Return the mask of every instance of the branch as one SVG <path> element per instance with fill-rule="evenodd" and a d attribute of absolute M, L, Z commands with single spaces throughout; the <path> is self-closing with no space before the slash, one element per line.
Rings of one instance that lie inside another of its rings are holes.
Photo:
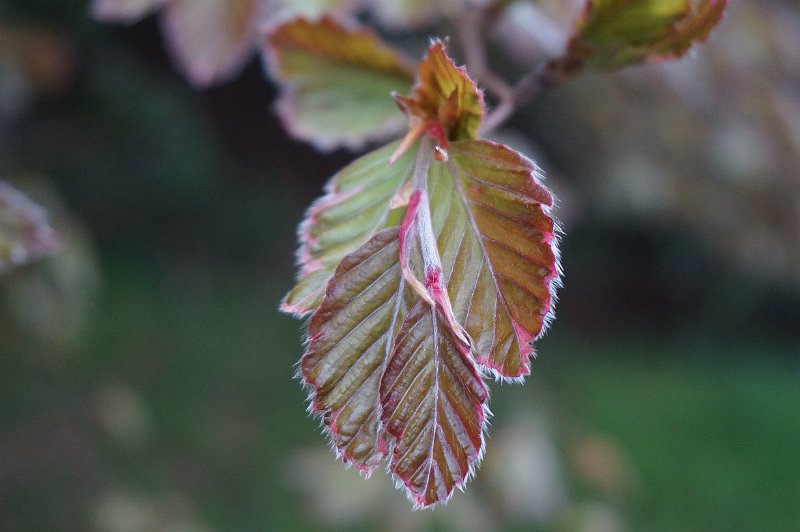
<path fill-rule="evenodd" d="M 509 83 L 491 70 L 488 65 L 485 43 L 483 37 L 483 28 L 486 11 L 482 9 L 468 9 L 455 22 L 464 53 L 469 73 L 498 98 L 498 105 L 486 118 L 481 128 L 483 133 L 489 132 L 507 120 L 515 110 L 515 90 Z"/>

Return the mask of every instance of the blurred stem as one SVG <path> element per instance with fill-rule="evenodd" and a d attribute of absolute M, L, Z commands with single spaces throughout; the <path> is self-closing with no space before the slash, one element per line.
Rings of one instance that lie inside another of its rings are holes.
<path fill-rule="evenodd" d="M 535 69 L 519 79 L 513 88 L 513 100 L 517 106 L 528 105 L 544 92 L 549 89 L 561 83 L 564 79 L 559 76 L 554 76 L 553 61 L 547 61 L 542 63 Z"/>
<path fill-rule="evenodd" d="M 585 67 L 587 57 L 591 52 L 573 40 L 569 45 L 567 51 L 560 57 L 544 61 L 538 65 L 536 69 L 519 79 L 514 86 L 514 94 L 513 99 L 516 105 L 520 106 L 529 104 L 544 92 L 558 86 L 581 73 Z"/>
<path fill-rule="evenodd" d="M 515 92 L 513 87 L 489 68 L 487 61 L 487 56 L 483 30 L 486 12 L 484 9 L 467 9 L 455 22 L 464 53 L 469 73 L 475 78 L 498 98 L 498 106 L 488 114 L 482 125 L 482 133 L 490 132 L 508 119 L 515 109 Z"/>
<path fill-rule="evenodd" d="M 528 105 L 543 93 L 559 85 L 578 74 L 584 67 L 585 51 L 572 42 L 567 52 L 563 57 L 544 61 L 534 70 L 521 78 L 513 85 L 495 73 L 488 65 L 484 29 L 488 9 L 468 9 L 454 21 L 467 63 L 468 72 L 498 99 L 498 104 L 486 117 L 481 128 L 481 133 L 486 134 L 503 124 L 521 106 Z"/>

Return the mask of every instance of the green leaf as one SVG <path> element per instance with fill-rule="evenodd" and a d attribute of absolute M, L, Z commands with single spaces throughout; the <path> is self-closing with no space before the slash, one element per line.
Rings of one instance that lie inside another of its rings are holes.
<path fill-rule="evenodd" d="M 359 149 L 369 142 L 386 139 L 401 132 L 405 122 L 391 98 L 393 92 L 409 90 L 413 80 L 413 69 L 402 55 L 380 41 L 373 32 L 362 29 L 348 28 L 326 16 L 317 22 L 301 18 L 277 26 L 269 33 L 267 59 L 269 71 L 283 90 L 276 106 L 289 132 L 297 138 L 311 142 L 320 150 L 329 150 L 340 147 Z"/>
<path fill-rule="evenodd" d="M 572 59 L 583 61 L 589 66 L 605 69 L 611 69 L 649 61 L 681 57 L 695 44 L 705 40 L 712 29 L 721 21 L 728 0 L 588 0 L 583 16 L 577 22 L 575 35 L 571 42 L 568 54 Z"/>
<path fill-rule="evenodd" d="M 46 213 L 43 208 L 33 202 L 26 196 L 5 182 L 0 180 L 0 274 L 33 261 L 41 257 L 58 251 L 61 245 L 59 237 L 49 224 Z"/>
<path fill-rule="evenodd" d="M 326 194 L 311 206 L 300 228 L 301 245 L 297 255 L 300 268 L 297 284 L 285 297 L 281 307 L 285 312 L 304 314 L 317 308 L 325 292 L 325 288 L 337 265 L 344 257 L 355 250 L 379 231 L 387 227 L 398 225 L 402 216 L 402 209 L 392 209 L 391 202 L 411 176 L 414 162 L 415 151 L 408 152 L 391 166 L 388 161 L 398 145 L 394 143 L 363 156 L 334 176 L 327 185 Z"/>
<path fill-rule="evenodd" d="M 657 45 L 657 54 L 662 58 L 677 58 L 685 54 L 694 44 L 707 40 L 711 30 L 719 24 L 725 15 L 728 0 L 705 0 L 697 3 L 689 14 L 677 22 L 672 33 Z"/>

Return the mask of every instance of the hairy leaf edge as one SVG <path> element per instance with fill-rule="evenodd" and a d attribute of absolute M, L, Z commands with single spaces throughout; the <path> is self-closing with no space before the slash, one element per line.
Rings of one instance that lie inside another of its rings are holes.
<path fill-rule="evenodd" d="M 540 203 L 542 210 L 553 222 L 553 232 L 552 237 L 548 243 L 554 257 L 554 268 L 547 280 L 549 296 L 547 303 L 548 309 L 542 317 L 542 327 L 538 334 L 534 336 L 523 330 L 524 336 L 531 338 L 525 342 L 530 351 L 519 375 L 508 376 L 503 374 L 489 363 L 492 358 L 480 356 L 476 361 L 480 371 L 486 376 L 501 383 L 524 384 L 525 378 L 531 374 L 530 358 L 537 358 L 537 352 L 533 344 L 538 341 L 546 334 L 555 318 L 555 309 L 558 298 L 557 291 L 563 287 L 563 271 L 560 254 L 560 242 L 564 232 L 562 227 L 553 213 L 558 201 L 556 197 L 545 184 L 545 175 L 539 166 L 531 159 L 522 153 L 503 144 L 486 139 L 478 139 L 477 141 L 493 145 L 513 152 L 523 160 L 530 168 L 529 177 L 551 195 L 553 200 L 551 205 Z M 467 204 L 466 196 L 459 181 L 454 174 L 461 171 L 452 161 L 448 162 L 455 179 L 455 186 L 461 199 Z M 468 206 L 467 213 L 474 230 L 480 234 Z M 514 325 L 515 332 L 522 352 L 523 347 L 516 322 Z M 479 237 L 480 246 L 487 261 L 488 257 L 484 244 Z M 502 297 L 501 293 L 498 287 L 498 296 Z"/>
<path fill-rule="evenodd" d="M 363 188 L 354 188 L 346 192 L 346 196 L 336 189 L 336 178 L 361 160 L 375 152 L 370 152 L 351 162 L 328 179 L 323 188 L 323 195 L 316 199 L 307 209 L 297 231 L 299 245 L 295 254 L 295 262 L 298 269 L 295 279 L 296 283 L 300 282 L 305 276 L 321 269 L 314 265 L 314 260 L 309 257 L 309 246 L 313 239 L 310 230 L 314 223 L 315 217 L 328 206 L 362 192 Z M 298 317 L 302 317 L 314 312 L 317 308 L 307 308 L 299 305 L 288 303 L 291 291 L 282 299 L 279 307 L 281 311 Z M 374 228 L 374 232 L 360 244 L 352 250 L 355 251 L 381 231 L 381 227 L 393 209 L 389 208 L 386 214 Z M 403 186 L 411 180 L 410 174 L 399 183 L 396 192 L 402 190 Z M 395 141 L 374 151 L 389 150 L 391 146 L 397 145 L 400 141 Z M 325 291 L 338 266 L 338 263 L 325 282 Z"/>
<path fill-rule="evenodd" d="M 304 336 L 304 353 L 294 365 L 295 369 L 294 378 L 300 381 L 301 385 L 307 396 L 306 400 L 308 404 L 306 411 L 309 415 L 319 421 L 319 428 L 332 450 L 337 460 L 341 461 L 347 468 L 354 467 L 363 478 L 368 479 L 377 468 L 381 460 L 385 459 L 392 451 L 392 443 L 388 441 L 390 437 L 383 427 L 380 394 L 376 398 L 376 420 L 378 424 L 379 435 L 375 444 L 380 457 L 374 466 L 364 466 L 357 463 L 339 449 L 335 440 L 336 432 L 325 422 L 324 415 L 331 410 L 324 408 L 320 408 L 316 400 L 317 388 L 302 374 L 302 363 L 309 346 L 314 339 L 305 331 Z M 396 226 L 378 231 L 351 253 L 355 253 L 379 234 L 385 232 L 399 230 Z M 331 277 L 326 284 L 326 296 L 332 288 L 331 280 L 339 271 L 341 260 Z M 385 370 L 390 354 L 387 352 L 381 365 L 381 374 Z M 405 281 L 401 275 L 399 291 L 405 290 Z M 305 324 L 306 330 L 310 324 L 313 315 L 308 318 Z M 313 309 L 314 313 L 319 309 Z M 393 340 L 389 345 L 393 345 Z"/>

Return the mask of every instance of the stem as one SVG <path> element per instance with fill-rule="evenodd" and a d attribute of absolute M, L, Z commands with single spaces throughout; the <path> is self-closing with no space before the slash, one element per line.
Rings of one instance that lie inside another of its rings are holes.
<path fill-rule="evenodd" d="M 497 107 L 488 114 L 481 127 L 481 133 L 485 134 L 495 129 L 504 123 L 518 107 L 529 104 L 543 93 L 573 77 L 583 69 L 586 50 L 571 43 L 569 49 L 563 57 L 544 61 L 534 70 L 521 78 L 513 86 L 490 69 L 487 60 L 487 54 L 483 31 L 486 9 L 468 9 L 455 22 L 466 60 L 468 70 L 477 80 L 497 97 L 498 101 Z"/>
<path fill-rule="evenodd" d="M 536 69 L 530 72 L 518 80 L 514 87 L 514 99 L 518 105 L 525 105 L 531 102 L 548 89 L 558 84 L 556 80 L 552 78 L 551 71 L 551 67 L 552 63 L 548 61 L 540 64 Z"/>
<path fill-rule="evenodd" d="M 426 272 L 433 267 L 441 270 L 441 261 L 432 227 L 432 223 L 429 200 L 427 193 L 427 183 L 429 171 L 433 161 L 433 143 L 426 134 L 420 141 L 413 178 L 414 192 L 420 191 L 419 205 L 416 209 L 416 222 L 424 268 Z"/>
<path fill-rule="evenodd" d="M 429 198 L 427 192 L 427 182 L 430 168 L 434 162 L 434 145 L 429 135 L 424 135 L 420 141 L 413 178 L 414 190 L 400 230 L 400 260 L 402 275 L 419 296 L 430 305 L 432 312 L 440 311 L 441 318 L 445 321 L 454 341 L 458 343 L 462 355 L 470 350 L 471 341 L 466 331 L 456 320 L 443 275 L 442 264 L 437 242 L 433 229 Z M 411 247 L 418 241 L 424 278 L 421 282 L 414 274 L 410 261 Z"/>
<path fill-rule="evenodd" d="M 427 180 L 430 167 L 433 161 L 433 144 L 426 134 L 419 141 L 416 162 L 412 179 L 413 192 L 410 197 L 406 213 L 400 227 L 399 238 L 399 258 L 402 274 L 409 285 L 418 295 L 432 307 L 436 307 L 436 302 L 426 283 L 417 278 L 414 272 L 411 259 L 413 246 L 418 242 L 422 261 L 422 276 L 427 277 L 429 269 L 437 267 L 441 270 L 441 263 L 433 234 L 427 189 Z"/>
<path fill-rule="evenodd" d="M 515 93 L 513 87 L 489 68 L 483 33 L 485 10 L 481 9 L 468 9 L 455 22 L 467 64 L 468 70 L 475 78 L 498 98 L 498 105 L 487 117 L 482 126 L 482 133 L 486 133 L 494 129 L 508 119 L 515 109 Z"/>
<path fill-rule="evenodd" d="M 428 135 L 422 135 L 419 141 L 419 145 L 412 181 L 414 191 L 418 190 L 427 191 L 427 179 L 430 167 L 433 161 L 433 145 Z"/>
<path fill-rule="evenodd" d="M 419 203 L 416 209 L 416 217 L 417 235 L 422 256 L 422 263 L 424 272 L 434 269 L 442 270 L 442 260 L 439 256 L 439 251 L 436 245 L 436 238 L 433 233 L 433 222 L 431 218 L 431 209 L 428 197 L 428 174 L 433 163 L 433 144 L 429 136 L 425 135 L 420 139 L 417 154 L 417 162 L 414 168 L 414 193 L 419 192 Z"/>

